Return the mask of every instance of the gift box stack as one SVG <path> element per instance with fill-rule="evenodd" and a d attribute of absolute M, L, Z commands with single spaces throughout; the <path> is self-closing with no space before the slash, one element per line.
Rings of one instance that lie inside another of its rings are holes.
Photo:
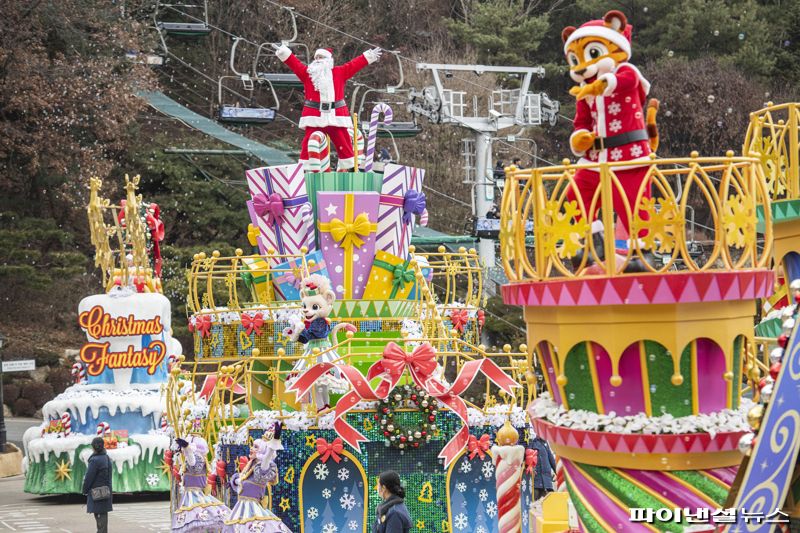
<path fill-rule="evenodd" d="M 253 227 L 257 229 L 256 242 L 260 254 L 274 257 L 245 259 L 244 263 L 249 270 L 243 277 L 255 300 L 262 302 L 299 300 L 299 283 L 306 272 L 321 274 L 329 278 L 339 300 L 402 300 L 418 298 L 416 268 L 426 266 L 416 262 L 410 241 L 416 218 L 426 210 L 426 200 L 422 188 L 425 170 L 388 163 L 383 173 L 369 172 L 305 172 L 302 164 L 258 168 L 245 172 L 251 199 L 247 204 Z"/>

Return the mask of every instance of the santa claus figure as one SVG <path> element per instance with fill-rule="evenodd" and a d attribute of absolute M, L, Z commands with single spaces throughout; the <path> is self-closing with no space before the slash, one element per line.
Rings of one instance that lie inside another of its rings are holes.
<path fill-rule="evenodd" d="M 616 10 L 607 12 L 603 19 L 590 21 L 578 28 L 568 27 L 563 30 L 564 51 L 569 65 L 571 78 L 579 84 L 570 91 L 577 99 L 573 133 L 570 138 L 570 145 L 574 154 L 580 158 L 579 164 L 594 164 L 591 168 L 578 170 L 574 178 L 587 213 L 599 185 L 599 163 L 611 163 L 633 161 L 642 163 L 613 169 L 623 190 L 623 195 L 615 187 L 613 191 L 614 210 L 625 231 L 629 230 L 628 212 L 635 212 L 637 196 L 649 167 L 649 156 L 659 143 L 655 120 L 658 103 L 654 98 L 644 107 L 650 84 L 636 67 L 630 63 L 632 27 L 628 24 L 624 14 Z M 598 221 L 593 224 L 593 232 L 602 231 L 602 226 Z M 649 187 L 645 187 L 643 197 L 650 197 Z M 574 196 L 570 190 L 570 200 Z M 596 207 L 600 207 L 599 198 Z"/>
<path fill-rule="evenodd" d="M 314 61 L 308 65 L 301 62 L 286 45 L 273 45 L 277 57 L 295 73 L 304 85 L 305 102 L 299 125 L 305 131 L 300 158 L 301 162 L 308 164 L 308 139 L 314 131 L 322 131 L 328 136 L 338 155 L 338 170 L 352 170 L 355 165 L 353 142 L 347 130 L 354 126 L 344 98 L 344 90 L 346 82 L 364 67 L 379 60 L 383 51 L 379 48 L 370 49 L 354 59 L 342 65 L 334 66 L 332 51 L 328 49 L 317 49 L 314 55 Z"/>

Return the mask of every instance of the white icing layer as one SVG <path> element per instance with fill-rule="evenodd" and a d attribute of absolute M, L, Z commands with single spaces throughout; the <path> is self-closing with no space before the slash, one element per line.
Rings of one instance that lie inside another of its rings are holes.
<path fill-rule="evenodd" d="M 81 423 L 85 425 L 87 418 L 86 413 L 90 408 L 93 417 L 97 419 L 101 407 L 106 407 L 112 416 L 118 412 L 122 413 L 132 411 L 141 412 L 142 416 L 148 416 L 153 415 L 158 422 L 164 409 L 164 400 L 160 390 L 144 390 L 138 389 L 116 390 L 88 385 L 73 385 L 64 392 L 44 405 L 42 412 L 46 419 L 59 419 L 62 413 L 69 411 L 72 417 L 80 419 Z"/>

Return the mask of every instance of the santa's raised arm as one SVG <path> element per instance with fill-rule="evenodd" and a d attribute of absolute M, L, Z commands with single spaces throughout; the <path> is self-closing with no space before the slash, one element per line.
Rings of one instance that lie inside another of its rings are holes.
<path fill-rule="evenodd" d="M 277 57 L 295 73 L 303 84 L 305 101 L 299 125 L 305 131 L 300 158 L 305 165 L 308 159 L 308 140 L 313 131 L 322 131 L 327 134 L 339 157 L 338 170 L 351 170 L 355 165 L 353 143 L 346 129 L 354 127 L 344 96 L 345 83 L 364 67 L 379 60 L 382 53 L 380 47 L 368 50 L 345 64 L 334 66 L 332 51 L 328 49 L 317 49 L 313 60 L 308 66 L 299 60 L 286 45 L 273 45 Z"/>

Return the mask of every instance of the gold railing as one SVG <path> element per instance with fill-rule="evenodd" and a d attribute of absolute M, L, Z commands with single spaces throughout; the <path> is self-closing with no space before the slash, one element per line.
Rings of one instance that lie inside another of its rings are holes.
<path fill-rule="evenodd" d="M 662 272 L 683 268 L 691 271 L 730 270 L 766 267 L 771 258 L 772 232 L 769 208 L 765 210 L 765 231 L 763 243 L 757 242 L 757 222 L 756 205 L 771 201 L 759 159 L 735 156 L 729 151 L 725 157 L 701 158 L 694 152 L 689 158 L 655 159 L 648 166 L 633 207 L 626 199 L 617 173 L 642 162 L 623 162 L 594 165 L 570 165 L 568 159 L 560 166 L 531 169 L 509 168 L 501 209 L 501 248 L 503 264 L 510 281 L 623 275 L 632 261 L 637 261 L 646 272 Z M 631 245 L 624 255 L 615 254 L 614 215 L 613 209 L 602 209 L 599 218 L 605 228 L 602 254 L 604 259 L 600 260 L 591 235 L 591 219 L 586 213 L 597 213 L 600 206 L 612 206 L 612 198 L 618 193 L 631 226 Z M 703 257 L 696 260 L 689 252 L 689 233 L 693 212 L 708 212 L 704 240 L 708 245 Z M 576 173 L 585 168 L 598 172 L 599 184 L 588 207 L 583 204 L 575 179 Z M 532 247 L 526 245 L 525 225 L 530 219 L 533 223 L 534 243 Z M 647 190 L 652 190 L 652 199 L 642 197 Z M 582 253 L 581 260 L 574 264 L 571 259 Z M 660 261 L 654 261 L 651 253 L 660 254 Z"/>
<path fill-rule="evenodd" d="M 743 396 L 749 394 L 754 401 L 758 401 L 759 393 L 759 383 L 761 379 L 769 375 L 769 371 L 771 364 L 769 356 L 771 350 L 777 346 L 777 339 L 762 337 L 756 337 L 753 343 L 746 343 L 743 350 L 744 356 L 742 360 L 743 366 L 743 378 L 746 383 L 742 388 L 741 393 Z"/>
<path fill-rule="evenodd" d="M 235 417 L 233 406 L 245 406 L 252 392 L 251 387 L 255 378 L 263 382 L 284 382 L 291 373 L 291 366 L 304 355 L 288 355 L 280 349 L 272 353 L 263 354 L 256 350 L 252 356 L 238 360 L 208 359 L 187 362 L 181 355 L 178 365 L 172 369 L 166 388 L 166 412 L 168 420 L 179 436 L 197 429 L 214 443 L 221 427 L 240 429 L 254 416 L 248 408 L 248 417 Z M 490 358 L 522 387 L 514 396 L 507 396 L 488 380 L 469 391 L 475 395 L 464 398 L 467 405 L 489 415 L 497 405 L 505 406 L 510 413 L 515 406 L 523 408 L 536 396 L 535 378 L 529 365 L 529 356 L 526 345 L 520 345 L 517 352 L 509 345 L 504 345 L 501 352 L 487 352 L 485 346 L 472 344 L 454 337 L 445 337 L 399 340 L 395 338 L 372 339 L 382 346 L 390 342 L 397 342 L 410 352 L 417 343 L 427 342 L 436 348 L 444 379 L 452 380 L 467 361 Z M 312 357 L 324 356 L 329 352 L 337 354 L 334 362 L 350 365 L 355 357 L 363 358 L 363 351 L 356 353 L 350 347 L 357 340 L 349 333 L 346 339 L 324 351 L 315 351 Z M 188 405 L 198 405 L 201 385 L 207 377 L 216 377 L 216 385 L 207 392 L 208 413 L 197 420 Z M 293 411 L 281 409 L 277 395 L 278 387 L 273 387 L 274 402 L 272 407 L 280 420 L 292 416 Z M 329 411 L 317 412 L 316 406 L 309 404 L 304 412 L 314 423 Z M 231 391 L 236 384 L 244 388 L 244 394 L 235 394 Z M 367 359 L 378 360 L 382 352 L 367 354 Z M 410 378 L 406 375 L 401 383 L 406 383 Z"/>
<path fill-rule="evenodd" d="M 416 254 L 427 259 L 432 270 L 434 289 L 439 304 L 448 305 L 458 302 L 463 303 L 468 306 L 480 307 L 483 293 L 482 286 L 483 282 L 482 277 L 483 270 L 479 256 L 475 249 L 467 249 L 462 247 L 456 252 L 448 252 L 444 246 L 439 246 L 437 253 L 426 253 Z"/>
<path fill-rule="evenodd" d="M 800 148 L 798 144 L 798 128 L 800 128 L 800 103 L 787 103 L 778 105 L 768 102 L 766 107 L 750 114 L 750 122 L 742 149 L 743 155 L 757 157 L 762 164 L 770 196 L 773 201 L 800 198 Z"/>

